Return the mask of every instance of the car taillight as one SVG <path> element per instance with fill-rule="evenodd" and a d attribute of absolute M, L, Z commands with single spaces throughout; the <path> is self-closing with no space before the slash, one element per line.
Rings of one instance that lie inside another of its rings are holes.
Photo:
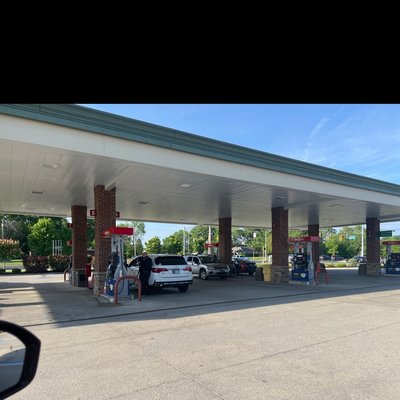
<path fill-rule="evenodd" d="M 155 267 L 157 268 L 152 268 L 152 272 L 156 273 L 165 272 L 169 270 L 167 268 L 163 268 Z"/>
<path fill-rule="evenodd" d="M 190 271 L 188 272 L 192 271 L 192 267 L 188 266 L 189 267 L 186 267 L 182 270 L 186 271 Z"/>

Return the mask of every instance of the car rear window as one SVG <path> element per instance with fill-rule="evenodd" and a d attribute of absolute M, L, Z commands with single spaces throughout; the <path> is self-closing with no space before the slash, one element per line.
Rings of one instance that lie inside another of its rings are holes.
<path fill-rule="evenodd" d="M 158 264 L 165 265 L 187 265 L 187 264 L 183 257 L 179 256 L 158 256 L 160 257 L 156 257 L 154 261 L 156 265 L 160 265 Z"/>
<path fill-rule="evenodd" d="M 204 263 L 217 263 L 220 261 L 214 257 L 200 257 L 200 258 L 203 264 Z"/>

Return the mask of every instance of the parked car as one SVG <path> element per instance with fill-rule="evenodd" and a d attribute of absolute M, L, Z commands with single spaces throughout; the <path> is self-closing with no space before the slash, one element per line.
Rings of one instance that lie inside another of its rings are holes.
<path fill-rule="evenodd" d="M 364 256 L 356 256 L 355 258 L 358 263 L 365 263 L 367 262 L 367 258 Z"/>
<path fill-rule="evenodd" d="M 244 273 L 248 273 L 250 276 L 254 274 L 256 270 L 256 264 L 254 261 L 250 261 L 248 257 L 241 257 L 235 256 L 237 257 L 232 257 L 232 266 L 234 273 L 239 274 Z"/>
<path fill-rule="evenodd" d="M 161 254 L 149 254 L 149 256 L 152 261 L 152 267 L 149 279 L 149 285 L 150 289 L 155 288 L 175 287 L 181 292 L 186 292 L 188 288 L 193 282 L 192 269 L 186 262 L 182 256 Z M 139 272 L 138 262 L 142 259 L 142 256 L 136 256 L 130 263 L 128 267 L 130 274 L 137 276 Z"/>
<path fill-rule="evenodd" d="M 200 279 L 205 280 L 211 277 L 219 277 L 220 279 L 224 279 L 228 277 L 230 270 L 229 266 L 221 263 L 216 257 L 209 255 L 185 255 L 184 258 L 188 264 L 192 267 L 192 273 L 199 275 Z"/>

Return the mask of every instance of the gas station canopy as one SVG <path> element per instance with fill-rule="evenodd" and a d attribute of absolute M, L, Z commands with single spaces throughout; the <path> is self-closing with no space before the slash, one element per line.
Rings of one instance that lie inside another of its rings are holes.
<path fill-rule="evenodd" d="M 367 218 L 378 218 L 383 222 L 400 221 L 400 186 L 227 143 L 144 122 L 75 105 L 31 105 L 0 105 L 0 213 L 13 214 L 28 214 L 65 217 L 71 215 L 71 205 L 88 206 L 88 218 L 94 206 L 94 187 L 101 184 L 108 190 L 115 187 L 117 209 L 122 220 L 165 222 L 185 224 L 218 225 L 219 218 L 231 217 L 233 226 L 271 228 L 271 208 L 282 207 L 288 210 L 289 227 L 307 229 L 308 225 L 318 224 L 324 227 L 364 224 Z"/>

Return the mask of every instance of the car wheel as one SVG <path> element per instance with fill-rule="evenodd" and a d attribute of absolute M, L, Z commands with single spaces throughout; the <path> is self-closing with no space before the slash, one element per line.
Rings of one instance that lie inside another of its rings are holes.
<path fill-rule="evenodd" d="M 187 291 L 189 286 L 187 285 L 183 286 L 179 286 L 178 288 L 179 292 L 185 292 Z"/>
<path fill-rule="evenodd" d="M 201 269 L 199 273 L 199 275 L 200 279 L 205 280 L 209 279 L 208 278 L 207 273 L 205 269 Z"/>

